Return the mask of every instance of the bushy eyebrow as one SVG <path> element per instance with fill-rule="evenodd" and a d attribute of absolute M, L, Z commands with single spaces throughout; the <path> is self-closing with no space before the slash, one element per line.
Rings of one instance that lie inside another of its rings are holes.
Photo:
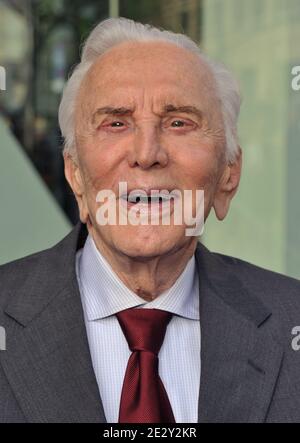
<path fill-rule="evenodd" d="M 105 106 L 97 109 L 94 113 L 92 118 L 93 122 L 98 115 L 112 115 L 119 116 L 132 115 L 134 111 L 134 108 L 118 107 Z M 204 117 L 203 116 L 203 112 L 195 106 L 192 105 L 176 106 L 172 104 L 165 105 L 160 113 L 162 115 L 174 112 L 180 112 L 189 114 L 193 114 L 200 118 Z"/>
<path fill-rule="evenodd" d="M 180 112 L 190 114 L 194 114 L 199 117 L 201 118 L 203 117 L 203 113 L 200 109 L 195 106 L 191 105 L 177 106 L 175 106 L 171 104 L 167 104 L 164 108 L 164 110 L 162 110 L 166 113 L 171 112 Z"/>

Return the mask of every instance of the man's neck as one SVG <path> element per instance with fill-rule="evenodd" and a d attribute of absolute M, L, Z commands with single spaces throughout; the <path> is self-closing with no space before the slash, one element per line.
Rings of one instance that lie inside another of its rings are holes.
<path fill-rule="evenodd" d="M 115 273 L 128 288 L 145 300 L 149 301 L 153 300 L 172 286 L 184 270 L 188 262 L 193 255 L 197 245 L 197 239 L 192 237 L 190 242 L 182 247 L 160 256 L 143 258 L 132 258 L 116 250 L 113 250 L 91 230 L 90 233 L 98 250 L 107 261 Z"/>

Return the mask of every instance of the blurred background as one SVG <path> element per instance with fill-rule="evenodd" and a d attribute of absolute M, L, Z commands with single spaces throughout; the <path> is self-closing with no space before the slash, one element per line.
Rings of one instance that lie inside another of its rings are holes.
<path fill-rule="evenodd" d="M 0 0 L 0 68 L 1 79 L 0 104 L 0 264 L 51 246 L 62 238 L 78 220 L 76 204 L 64 178 L 61 150 L 62 142 L 57 120 L 57 113 L 62 91 L 70 70 L 79 60 L 79 49 L 93 26 L 103 19 L 118 15 L 187 34 L 196 41 L 207 54 L 225 63 L 236 75 L 240 82 L 243 95 L 243 102 L 239 126 L 240 139 L 244 154 L 243 174 L 239 191 L 233 202 L 229 216 L 222 222 L 217 222 L 212 212 L 206 226 L 203 242 L 212 250 L 239 257 L 266 268 L 300 278 L 300 235 L 299 231 L 300 209 L 300 125 L 300 91 L 294 91 L 291 86 L 293 66 L 300 65 L 300 0 L 78 0 Z"/>

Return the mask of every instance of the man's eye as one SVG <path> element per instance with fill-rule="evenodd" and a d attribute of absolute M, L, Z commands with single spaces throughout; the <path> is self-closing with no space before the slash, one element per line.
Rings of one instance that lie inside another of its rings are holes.
<path fill-rule="evenodd" d="M 105 122 L 101 125 L 103 129 L 108 130 L 112 130 L 110 131 L 116 132 L 115 129 L 123 128 L 125 125 L 123 121 L 115 120 L 113 121 L 107 121 Z M 119 132 L 118 130 L 117 132 Z M 100 127 L 99 128 L 100 130 Z"/>
<path fill-rule="evenodd" d="M 187 123 L 185 121 L 181 120 L 173 120 L 171 124 L 171 126 L 176 127 L 182 127 L 187 126 Z"/>
<path fill-rule="evenodd" d="M 108 125 L 108 126 L 117 127 L 123 127 L 121 126 L 125 124 L 124 123 L 120 121 L 112 121 L 114 122 L 110 122 Z"/>
<path fill-rule="evenodd" d="M 174 120 L 171 122 L 171 126 L 174 128 L 183 128 L 189 126 L 191 126 L 191 122 L 188 122 L 184 120 Z"/>

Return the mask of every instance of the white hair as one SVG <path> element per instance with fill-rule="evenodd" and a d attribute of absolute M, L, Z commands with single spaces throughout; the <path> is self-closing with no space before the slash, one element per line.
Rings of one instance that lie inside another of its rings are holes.
<path fill-rule="evenodd" d="M 93 30 L 87 39 L 83 47 L 80 63 L 74 69 L 64 89 L 59 109 L 59 123 L 64 141 L 64 152 L 72 155 L 76 154 L 74 112 L 75 114 L 76 99 L 82 80 L 95 61 L 104 53 L 115 46 L 126 41 L 135 42 L 147 42 L 160 41 L 172 43 L 198 55 L 210 69 L 215 82 L 217 95 L 220 103 L 226 143 L 226 158 L 229 163 L 234 161 L 239 149 L 237 131 L 237 122 L 241 101 L 238 82 L 223 64 L 212 60 L 205 56 L 196 43 L 186 35 L 160 29 L 147 24 L 143 24 L 123 17 L 106 19 L 98 24 Z"/>

